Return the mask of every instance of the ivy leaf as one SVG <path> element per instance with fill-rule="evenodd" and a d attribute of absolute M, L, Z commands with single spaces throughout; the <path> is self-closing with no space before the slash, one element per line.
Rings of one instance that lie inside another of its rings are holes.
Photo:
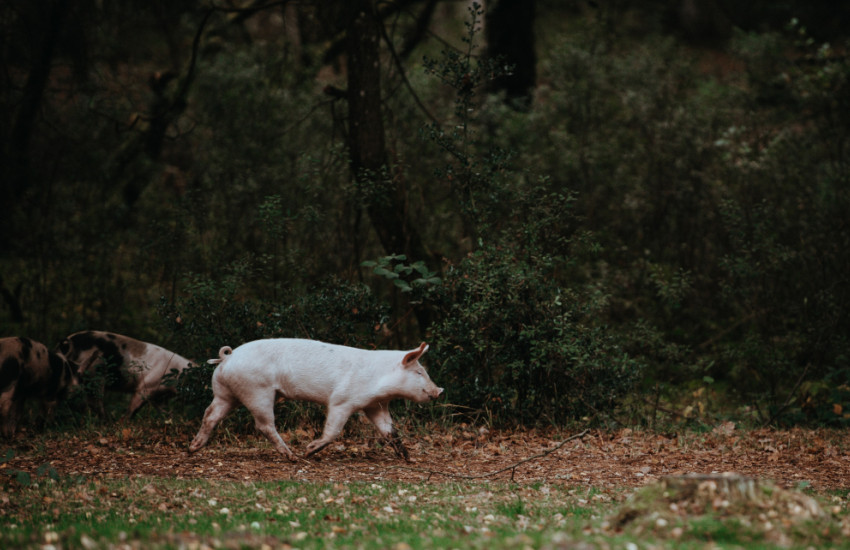
<path fill-rule="evenodd" d="M 402 290 L 402 292 L 408 292 L 412 290 L 412 287 L 405 281 L 401 279 L 395 279 L 393 282 L 396 286 Z"/>
<path fill-rule="evenodd" d="M 428 277 L 433 275 L 424 263 L 423 261 L 418 261 L 411 266 L 418 272 L 425 277 Z"/>
<path fill-rule="evenodd" d="M 399 275 L 381 266 L 379 266 L 374 269 L 374 274 L 382 276 L 388 278 L 397 278 Z"/>

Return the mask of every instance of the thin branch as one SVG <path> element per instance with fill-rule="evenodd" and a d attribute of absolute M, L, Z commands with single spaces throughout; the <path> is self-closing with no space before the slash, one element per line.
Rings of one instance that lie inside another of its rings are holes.
<path fill-rule="evenodd" d="M 262 4 L 258 6 L 256 1 L 252 6 L 242 8 L 211 5 L 209 9 L 212 11 L 250 15 L 269 8 L 286 6 L 291 0 L 281 0 Z"/>
<path fill-rule="evenodd" d="M 601 418 L 604 415 L 606 415 L 619 425 L 624 426 L 628 426 L 628 424 L 619 419 L 617 416 L 612 413 L 603 413 L 587 401 L 584 397 L 579 394 L 578 397 L 581 402 L 592 411 L 593 411 L 594 415 Z"/>
<path fill-rule="evenodd" d="M 419 44 L 427 32 L 438 2 L 438 0 L 427 0 L 426 4 L 415 21 L 414 28 L 402 45 L 402 49 L 400 53 L 401 59 L 407 59 L 413 51 L 415 47 Z"/>
<path fill-rule="evenodd" d="M 278 132 L 278 135 L 281 136 L 288 134 L 291 130 L 299 125 L 312 116 L 314 112 L 323 107 L 334 103 L 337 99 L 333 99 L 317 102 L 319 103 L 314 104 L 308 112 L 298 119 L 289 124 L 288 126 L 284 127 L 282 131 Z"/>
<path fill-rule="evenodd" d="M 430 112 L 422 102 L 410 83 L 408 79 L 404 68 L 384 25 L 383 21 L 379 21 L 379 25 L 382 35 L 403 82 L 410 93 L 416 104 L 420 109 L 433 123 L 439 127 L 440 123 Z"/>
<path fill-rule="evenodd" d="M 512 482 L 517 468 L 522 465 L 537 459 L 543 458 L 559 450 L 567 443 L 576 439 L 581 439 L 589 433 L 590 429 L 585 430 L 566 439 L 553 448 L 526 458 L 506 467 L 488 473 L 476 475 L 469 475 L 459 474 L 437 470 L 418 468 L 403 466 L 390 466 L 385 469 L 396 469 L 428 474 L 429 478 L 434 475 L 438 475 L 451 478 L 469 480 L 481 479 L 495 476 L 510 470 Z"/>
<path fill-rule="evenodd" d="M 697 347 L 700 349 L 704 349 L 712 345 L 723 337 L 736 329 L 741 325 L 766 312 L 765 310 L 757 310 L 739 319 L 731 325 L 727 327 L 707 340 L 701 343 Z"/>
<path fill-rule="evenodd" d="M 646 404 L 654 406 L 654 410 L 663 412 L 673 416 L 681 417 L 685 422 L 699 422 L 703 421 L 698 417 L 689 416 L 683 413 L 658 405 L 658 398 L 654 403 L 648 399 L 644 397 L 643 400 Z"/>
<path fill-rule="evenodd" d="M 189 87 L 194 79 L 198 57 L 200 44 L 204 29 L 211 16 L 217 10 L 211 7 L 204 15 L 193 39 L 192 48 L 192 52 L 189 65 L 186 76 L 183 81 L 176 98 L 184 100 L 188 94 Z"/>
<path fill-rule="evenodd" d="M 437 34 L 429 29 L 425 32 L 432 38 L 444 46 L 447 50 L 451 50 L 459 54 L 465 55 L 464 51 L 458 47 L 452 44 L 447 40 Z M 480 55 L 476 54 L 471 54 L 471 56 L 474 60 L 480 58 Z"/>
<path fill-rule="evenodd" d="M 660 385 L 656 382 L 655 402 L 654 405 L 653 410 L 652 425 L 652 429 L 655 430 L 657 417 L 657 413 L 659 409 L 660 395 Z"/>

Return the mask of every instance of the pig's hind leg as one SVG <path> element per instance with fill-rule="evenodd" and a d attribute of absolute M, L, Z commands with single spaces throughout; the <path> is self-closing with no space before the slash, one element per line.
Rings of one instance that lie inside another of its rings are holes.
<path fill-rule="evenodd" d="M 215 426 L 235 407 L 233 401 L 216 396 L 208 407 L 205 412 L 200 430 L 190 444 L 189 449 L 190 453 L 197 451 L 207 443 Z"/>
<path fill-rule="evenodd" d="M 245 405 L 253 415 L 256 428 L 267 437 L 277 451 L 285 456 L 292 461 L 296 460 L 295 456 L 283 440 L 275 427 L 274 409 L 275 397 L 275 393 L 273 392 L 262 396 L 255 394 L 245 401 Z"/>
<path fill-rule="evenodd" d="M 381 404 L 379 403 L 363 409 L 367 417 L 371 421 L 378 431 L 389 443 L 394 449 L 398 456 L 408 462 L 410 462 L 409 454 L 396 430 L 393 426 L 391 417 L 388 408 L 388 404 Z"/>

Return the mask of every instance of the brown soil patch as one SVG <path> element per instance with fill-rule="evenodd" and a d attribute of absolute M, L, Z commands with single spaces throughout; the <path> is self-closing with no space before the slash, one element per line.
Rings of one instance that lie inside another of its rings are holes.
<path fill-rule="evenodd" d="M 741 432 L 729 422 L 710 433 L 690 433 L 662 435 L 625 429 L 617 432 L 589 431 L 584 437 L 562 444 L 563 440 L 577 433 L 533 430 L 504 431 L 470 428 L 434 429 L 422 437 L 407 433 L 405 438 L 413 463 L 405 463 L 371 437 L 372 432 L 356 428 L 321 452 L 315 459 L 291 462 L 276 453 L 265 440 L 257 436 L 214 435 L 210 443 L 193 456 L 185 452 L 190 436 L 131 425 L 108 435 L 63 436 L 52 439 L 43 434 L 35 443 L 21 435 L 12 443 L 16 457 L 0 466 L 4 470 L 21 470 L 35 474 L 38 468 L 48 462 L 61 476 L 110 477 L 144 476 L 247 481 L 291 480 L 327 482 L 396 480 L 405 482 L 482 480 L 528 484 L 537 482 L 604 487 L 636 487 L 655 481 L 664 476 L 692 473 L 732 472 L 771 480 L 781 487 L 796 487 L 805 482 L 818 491 L 850 488 L 850 432 L 796 429 L 785 431 L 764 429 Z M 312 435 L 300 429 L 282 434 L 296 454 L 302 454 Z"/>

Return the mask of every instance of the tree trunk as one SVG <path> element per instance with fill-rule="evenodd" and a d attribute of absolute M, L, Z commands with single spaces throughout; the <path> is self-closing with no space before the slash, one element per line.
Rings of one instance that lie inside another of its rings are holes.
<path fill-rule="evenodd" d="M 365 201 L 372 225 L 386 253 L 391 254 L 405 253 L 413 259 L 426 259 L 427 255 L 417 231 L 411 226 L 406 207 L 405 192 L 402 182 L 396 174 L 390 173 L 387 163 L 381 105 L 379 42 L 380 34 L 379 24 L 371 0 L 359 0 L 351 3 L 349 24 L 346 30 L 347 42 L 347 61 L 349 130 L 348 141 L 352 174 Z"/>
<path fill-rule="evenodd" d="M 36 28 L 35 46 L 32 52 L 32 62 L 24 87 L 20 104 L 13 117 L 8 134 L 3 135 L 0 180 L 0 194 L 8 204 L 17 204 L 31 183 L 30 164 L 30 149 L 33 131 L 41 106 L 59 40 L 69 8 L 67 0 L 46 3 L 43 28 Z M 6 248 L 13 238 L 10 216 L 3 216 L 4 220 L 0 224 L 0 246 Z"/>
<path fill-rule="evenodd" d="M 373 227 L 387 255 L 403 253 L 412 261 L 429 259 L 417 230 L 410 223 L 403 180 L 388 167 L 381 107 L 381 94 L 380 81 L 381 71 L 379 51 L 380 41 L 380 23 L 371 0 L 356 0 L 349 3 L 346 33 L 347 61 L 347 94 L 349 119 L 348 142 L 352 175 L 363 198 Z M 430 322 L 428 311 L 418 306 L 415 311 L 420 329 L 423 333 Z"/>
<path fill-rule="evenodd" d="M 500 68 L 506 66 L 511 67 L 509 74 L 500 74 L 494 80 L 490 89 L 495 92 L 505 92 L 507 103 L 518 110 L 527 110 L 530 106 L 536 82 L 536 58 L 534 36 L 535 0 L 498 0 L 493 7 L 488 9 L 485 19 L 485 32 L 487 43 L 487 56 L 495 61 Z"/>

